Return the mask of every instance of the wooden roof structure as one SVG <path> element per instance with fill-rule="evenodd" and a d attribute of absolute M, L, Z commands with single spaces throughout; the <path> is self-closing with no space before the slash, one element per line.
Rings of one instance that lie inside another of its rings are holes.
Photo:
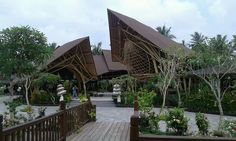
<path fill-rule="evenodd" d="M 111 50 L 102 50 L 102 55 L 93 55 L 93 57 L 94 61 L 97 74 L 98 75 L 102 75 L 106 73 L 118 71 L 127 71 L 127 67 L 123 64 L 119 62 L 116 62 L 112 61 L 112 59 Z"/>
<path fill-rule="evenodd" d="M 48 60 L 47 65 L 47 71 L 50 72 L 56 72 L 62 69 L 66 69 L 73 73 L 79 81 L 81 79 L 84 84 L 90 80 L 95 79 L 97 75 L 94 62 L 93 57 L 91 52 L 91 48 L 90 44 L 89 37 L 83 37 L 85 38 L 80 38 L 67 43 L 57 48 L 53 53 L 52 57 Z"/>
<path fill-rule="evenodd" d="M 134 19 L 108 9 L 108 18 L 109 24 L 110 38 L 112 53 L 112 57 L 113 61 L 120 61 L 129 66 L 129 70 L 134 74 L 149 74 L 158 72 L 158 61 L 160 57 L 164 57 L 166 54 L 170 55 L 175 54 L 179 49 L 186 55 L 193 53 L 190 49 L 164 36 L 149 26 L 145 25 Z"/>

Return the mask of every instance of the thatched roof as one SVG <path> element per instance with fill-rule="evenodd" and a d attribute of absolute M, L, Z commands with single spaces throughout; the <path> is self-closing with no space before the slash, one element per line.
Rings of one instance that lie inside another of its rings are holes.
<path fill-rule="evenodd" d="M 67 43 L 59 47 L 54 51 L 52 56 L 48 61 L 47 65 L 47 69 L 48 71 L 52 71 L 59 70 L 65 68 L 72 71 L 72 72 L 76 73 L 76 75 L 81 77 L 82 76 L 85 80 L 86 81 L 96 78 L 96 70 L 93 58 L 91 51 L 90 40 L 89 42 L 89 37 L 83 37 L 85 38 L 80 38 Z"/>
<path fill-rule="evenodd" d="M 48 60 L 48 64 L 52 63 L 54 61 L 60 57 L 64 54 L 66 53 L 75 47 L 83 41 L 89 38 L 90 37 L 83 37 L 85 38 L 80 38 L 69 42 L 64 44 L 61 46 L 55 49 L 55 51 L 53 53 L 52 57 Z"/>
<path fill-rule="evenodd" d="M 156 46 L 163 51 L 171 52 L 175 52 L 177 49 L 181 49 L 186 53 L 184 54 L 189 54 L 193 52 L 188 48 L 179 43 L 176 42 L 164 36 L 158 32 L 154 29 L 134 19 L 114 11 L 108 9 L 109 30 L 110 32 L 110 39 L 113 58 L 116 61 L 118 61 L 120 56 L 122 56 L 122 49 L 124 46 L 124 41 L 125 37 L 121 34 L 120 28 L 130 29 L 134 31 L 132 32 L 142 37 L 146 41 L 151 43 Z"/>

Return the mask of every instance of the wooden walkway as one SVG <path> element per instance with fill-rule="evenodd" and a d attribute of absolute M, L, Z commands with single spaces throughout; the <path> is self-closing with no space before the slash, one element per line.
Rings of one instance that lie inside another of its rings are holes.
<path fill-rule="evenodd" d="M 127 122 L 89 122 L 83 127 L 81 129 L 78 134 L 74 134 L 68 137 L 67 140 L 68 141 L 129 141 L 130 129 L 130 124 Z"/>

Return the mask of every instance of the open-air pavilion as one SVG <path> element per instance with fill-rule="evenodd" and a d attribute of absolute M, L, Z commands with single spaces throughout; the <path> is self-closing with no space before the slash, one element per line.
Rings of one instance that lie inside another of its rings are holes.
<path fill-rule="evenodd" d="M 53 73 L 61 73 L 66 72 L 66 74 L 71 73 L 75 79 L 76 78 L 79 82 L 80 86 L 78 87 L 83 86 L 84 91 L 86 91 L 86 82 L 97 78 L 97 75 L 93 58 L 90 45 L 89 37 L 83 37 L 85 38 L 80 38 L 67 43 L 57 48 L 56 49 L 53 54 L 51 58 L 49 59 L 47 63 L 47 67 L 46 71 Z"/>

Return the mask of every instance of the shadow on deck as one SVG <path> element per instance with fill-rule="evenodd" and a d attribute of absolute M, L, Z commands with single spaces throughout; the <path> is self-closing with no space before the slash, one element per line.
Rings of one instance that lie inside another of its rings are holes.
<path fill-rule="evenodd" d="M 72 134 L 72 135 L 67 138 L 67 141 L 129 141 L 130 139 L 130 124 L 127 122 L 89 122 L 80 129 L 79 133 Z"/>

